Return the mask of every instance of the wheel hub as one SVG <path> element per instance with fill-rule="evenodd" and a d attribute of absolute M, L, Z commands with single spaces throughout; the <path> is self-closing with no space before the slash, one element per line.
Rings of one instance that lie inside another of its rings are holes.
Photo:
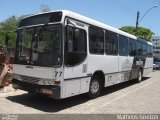
<path fill-rule="evenodd" d="M 97 80 L 93 80 L 91 83 L 91 93 L 93 93 L 93 94 L 98 92 L 99 88 L 99 82 Z"/>

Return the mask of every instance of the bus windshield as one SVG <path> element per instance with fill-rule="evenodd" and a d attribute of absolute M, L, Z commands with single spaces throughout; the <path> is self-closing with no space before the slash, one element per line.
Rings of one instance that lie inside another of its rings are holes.
<path fill-rule="evenodd" d="M 61 25 L 45 25 L 41 26 L 31 27 L 20 29 L 17 32 L 17 40 L 16 55 L 15 64 L 19 64 L 30 65 L 38 66 L 53 67 L 57 67 L 61 65 L 62 59 L 61 40 Z"/>

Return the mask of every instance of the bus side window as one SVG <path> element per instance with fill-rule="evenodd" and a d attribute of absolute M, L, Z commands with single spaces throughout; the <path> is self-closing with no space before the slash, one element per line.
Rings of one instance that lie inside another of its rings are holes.
<path fill-rule="evenodd" d="M 92 26 L 90 26 L 89 29 L 89 50 L 91 54 L 103 55 L 104 53 L 104 33 L 103 29 Z"/>
<path fill-rule="evenodd" d="M 69 52 L 73 52 L 73 36 L 74 32 L 73 34 L 74 31 L 72 27 L 67 27 L 67 46 L 66 50 Z"/>
<path fill-rule="evenodd" d="M 147 57 L 147 44 L 143 43 L 142 46 L 143 52 L 143 56 Z"/>
<path fill-rule="evenodd" d="M 117 55 L 118 53 L 118 38 L 117 33 L 116 33 L 106 30 L 105 33 L 105 51 L 107 55 Z"/>
<path fill-rule="evenodd" d="M 136 41 L 133 39 L 129 38 L 129 56 L 136 56 Z"/>
<path fill-rule="evenodd" d="M 136 53 L 139 57 L 140 56 L 143 54 L 142 51 L 142 43 L 138 41 L 136 43 Z"/>
<path fill-rule="evenodd" d="M 66 27 L 66 31 L 67 35 L 66 33 L 65 48 L 65 65 L 68 66 L 74 66 L 79 64 L 86 58 L 87 52 L 87 40 L 86 31 L 82 29 L 81 29 L 74 27 L 68 26 Z"/>
<path fill-rule="evenodd" d="M 152 52 L 152 46 L 151 45 L 147 45 L 147 57 L 151 58 L 152 57 L 154 56 L 152 54 L 153 50 Z"/>
<path fill-rule="evenodd" d="M 128 56 L 128 38 L 122 35 L 119 35 L 119 55 L 122 56 Z"/>

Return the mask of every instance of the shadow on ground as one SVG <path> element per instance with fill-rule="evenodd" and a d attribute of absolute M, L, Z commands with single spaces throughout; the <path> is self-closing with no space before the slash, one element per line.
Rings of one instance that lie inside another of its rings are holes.
<path fill-rule="evenodd" d="M 68 108 L 85 103 L 86 102 L 90 100 L 84 95 L 80 95 L 65 99 L 59 100 L 54 100 L 50 98 L 42 96 L 30 94 L 21 94 L 23 95 L 11 96 L 7 97 L 8 100 L 24 105 L 28 107 L 29 107 L 45 112 L 56 112 L 67 109 Z M 116 85 L 110 87 L 104 88 L 100 97 L 105 95 L 110 94 L 117 91 L 125 88 L 136 84 L 134 80 L 130 81 Z M 146 80 L 150 78 L 149 77 L 146 77 L 142 80 Z"/>

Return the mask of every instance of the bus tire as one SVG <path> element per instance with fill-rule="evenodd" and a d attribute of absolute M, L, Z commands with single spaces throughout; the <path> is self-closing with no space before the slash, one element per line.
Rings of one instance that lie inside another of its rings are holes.
<path fill-rule="evenodd" d="M 140 83 L 142 80 L 142 69 L 139 69 L 138 72 L 136 82 Z"/>
<path fill-rule="evenodd" d="M 102 88 L 102 83 L 100 77 L 98 75 L 94 75 L 91 79 L 90 86 L 89 87 L 89 91 L 87 95 L 90 99 L 93 99 L 99 96 L 101 92 Z"/>

